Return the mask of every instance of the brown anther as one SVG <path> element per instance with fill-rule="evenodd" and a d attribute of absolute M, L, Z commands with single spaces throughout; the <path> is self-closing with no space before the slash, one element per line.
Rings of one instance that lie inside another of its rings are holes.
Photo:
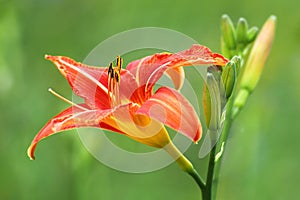
<path fill-rule="evenodd" d="M 117 83 L 118 83 L 120 79 L 119 75 L 120 76 L 118 72 L 116 70 L 115 75 L 115 79 Z"/>
<path fill-rule="evenodd" d="M 108 74 L 109 78 L 114 78 L 114 74 L 113 63 L 110 63 L 108 71 Z"/>

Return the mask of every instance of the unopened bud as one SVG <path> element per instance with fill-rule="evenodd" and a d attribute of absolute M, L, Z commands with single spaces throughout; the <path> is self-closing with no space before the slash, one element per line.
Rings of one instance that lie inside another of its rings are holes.
<path fill-rule="evenodd" d="M 226 97 L 227 100 L 231 95 L 235 84 L 236 78 L 236 66 L 234 62 L 230 61 L 231 62 L 228 62 L 223 70 L 222 75 L 222 81 L 224 86 Z"/>
<path fill-rule="evenodd" d="M 254 27 L 250 28 L 247 32 L 247 42 L 249 43 L 253 42 L 256 38 L 258 34 L 259 30 L 257 27 Z"/>
<path fill-rule="evenodd" d="M 276 16 L 271 16 L 266 22 L 262 28 L 256 39 L 252 48 L 248 59 L 245 65 L 245 68 L 243 72 L 239 86 L 239 90 L 235 99 L 233 109 L 233 117 L 237 116 L 236 115 L 245 104 L 248 98 L 248 97 L 255 88 L 259 80 L 264 66 L 267 59 L 269 55 L 270 51 L 274 38 L 276 22 Z"/>
<path fill-rule="evenodd" d="M 236 74 L 238 74 L 241 66 L 242 64 L 242 60 L 240 56 L 234 56 L 231 60 L 234 64 L 235 62 L 236 70 Z"/>
<path fill-rule="evenodd" d="M 240 18 L 237 24 L 236 33 L 236 37 L 237 43 L 242 45 L 245 46 L 248 42 L 247 37 L 248 25 L 247 21 L 243 18 Z"/>
<path fill-rule="evenodd" d="M 246 63 L 244 72 L 243 73 L 240 85 L 241 88 L 245 88 L 250 91 L 249 92 L 253 91 L 253 90 L 257 84 L 261 75 L 263 68 L 267 59 L 269 55 L 272 44 L 274 38 L 275 28 L 276 18 L 275 16 L 271 16 L 264 25 L 256 39 L 253 46 L 248 59 Z"/>
<path fill-rule="evenodd" d="M 220 81 L 220 77 L 221 75 L 219 70 L 217 66 L 213 66 L 208 68 L 207 79 L 204 91 L 203 101 L 204 111 L 207 127 L 211 130 L 218 130 L 219 126 L 220 126 L 221 108 L 222 101 L 221 98 Z"/>
<path fill-rule="evenodd" d="M 231 20 L 228 15 L 223 15 L 222 18 L 221 27 L 222 33 L 222 37 L 224 41 L 225 45 L 229 50 L 236 49 L 236 36 L 235 29 Z"/>

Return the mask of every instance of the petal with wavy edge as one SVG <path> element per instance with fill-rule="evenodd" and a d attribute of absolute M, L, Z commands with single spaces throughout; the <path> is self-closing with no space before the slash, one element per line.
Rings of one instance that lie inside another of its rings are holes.
<path fill-rule="evenodd" d="M 125 68 L 135 75 L 139 86 L 146 85 L 146 91 L 151 90 L 153 86 L 167 69 L 174 68 L 182 66 L 199 65 L 218 65 L 223 66 L 229 61 L 221 55 L 216 53 L 212 53 L 210 49 L 204 46 L 200 45 L 193 45 L 190 49 L 179 52 L 174 54 L 170 53 L 159 53 L 149 56 L 143 58 L 139 60 L 134 61 L 128 64 L 129 65 Z M 175 82 L 174 85 L 179 84 Z"/>
<path fill-rule="evenodd" d="M 100 108 L 102 109 L 109 108 L 109 104 L 107 84 L 107 69 L 103 68 L 93 67 L 79 63 L 70 58 L 62 56 L 54 56 L 46 55 L 45 58 L 53 62 L 61 73 L 68 81 L 72 89 L 77 96 L 84 98 L 87 105 L 92 108 Z"/>
<path fill-rule="evenodd" d="M 195 142 L 196 142 L 200 139 L 202 131 L 202 127 L 200 123 L 199 119 L 193 107 L 184 96 L 177 91 L 173 89 L 166 87 L 160 87 L 154 95 L 143 104 L 140 109 L 137 110 L 137 113 L 143 114 L 155 119 L 168 126 L 182 133 Z"/>
<path fill-rule="evenodd" d="M 169 68 L 165 73 L 169 76 L 172 81 L 174 85 L 175 89 L 180 90 L 182 87 L 184 83 L 185 74 L 184 71 L 183 67 L 175 67 L 173 68 Z"/>
<path fill-rule="evenodd" d="M 39 141 L 52 135 L 59 132 L 76 128 L 85 127 L 93 127 L 102 128 L 116 132 L 123 133 L 123 132 L 117 129 L 109 124 L 103 123 L 102 120 L 114 111 L 112 109 L 104 110 L 86 110 L 78 108 L 73 106 L 68 108 L 62 112 L 51 119 L 39 132 L 35 137 L 27 151 L 28 155 L 31 159 L 34 159 L 34 152 L 37 145 Z M 85 108 L 88 107 L 84 104 L 78 104 Z"/>
<path fill-rule="evenodd" d="M 101 67 L 96 67 L 82 64 L 71 59 L 67 57 L 61 56 L 55 56 L 45 55 L 46 59 L 50 60 L 56 65 L 59 70 L 68 81 L 73 90 L 77 96 L 84 98 L 86 103 L 89 107 L 94 108 L 106 109 L 111 107 L 109 102 L 107 84 L 108 86 L 108 75 L 107 68 Z M 135 99 L 139 98 L 134 92 L 137 88 L 135 78 L 130 72 L 126 70 L 121 70 L 120 91 L 120 95 L 121 99 Z"/>

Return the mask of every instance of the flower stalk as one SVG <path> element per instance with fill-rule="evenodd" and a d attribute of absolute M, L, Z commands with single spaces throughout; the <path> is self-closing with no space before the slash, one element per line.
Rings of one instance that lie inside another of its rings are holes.
<path fill-rule="evenodd" d="M 256 38 L 258 30 L 256 27 L 249 28 L 246 20 L 242 18 L 238 21 L 236 29 L 234 27 L 229 17 L 226 15 L 222 17 L 222 53 L 229 56 L 231 60 L 223 69 L 222 74 L 222 79 L 227 101 L 222 109 L 226 111 L 224 126 L 219 125 L 218 127 L 222 127 L 221 136 L 216 145 L 211 149 L 209 161 L 205 189 L 202 191 L 204 194 L 202 199 L 208 200 L 215 199 L 216 195 L 222 157 L 223 153 L 226 148 L 227 140 L 232 124 L 238 112 L 242 109 L 251 93 L 255 88 L 261 75 L 262 70 L 269 55 L 274 37 L 276 17 L 272 16 L 267 20 L 262 29 Z M 230 53 L 234 52 L 240 56 L 235 56 Z M 209 106 L 213 107 L 212 103 L 203 106 Z M 249 49 L 251 53 L 247 57 Z M 209 94 L 211 95 L 216 92 L 213 91 Z M 252 45 L 252 40 L 255 43 Z M 222 87 L 218 88 L 221 90 Z"/>
<path fill-rule="evenodd" d="M 195 181 L 198 185 L 201 190 L 205 190 L 205 186 L 204 182 L 201 177 L 195 169 L 193 165 L 178 149 L 171 141 L 169 144 L 164 147 L 164 151 L 165 149 L 171 157 L 172 156 L 173 158 L 182 170 L 190 175 Z"/>

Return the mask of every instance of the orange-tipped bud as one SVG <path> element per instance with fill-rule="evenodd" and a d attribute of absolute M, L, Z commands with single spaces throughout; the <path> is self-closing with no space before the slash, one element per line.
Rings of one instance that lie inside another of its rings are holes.
<path fill-rule="evenodd" d="M 271 16 L 266 22 L 260 32 L 255 41 L 246 64 L 244 72 L 241 80 L 240 87 L 242 88 L 246 88 L 251 93 L 256 86 L 258 82 L 262 72 L 263 68 L 268 57 L 270 52 L 274 37 L 276 21 L 276 17 L 275 16 Z"/>
<path fill-rule="evenodd" d="M 266 61 L 269 55 L 274 38 L 275 33 L 276 21 L 276 16 L 271 16 L 265 23 L 255 41 L 251 51 L 248 59 L 245 65 L 244 71 L 242 75 L 240 83 L 238 92 L 234 102 L 234 107 L 233 118 L 245 104 L 248 98 L 251 93 L 255 88 L 259 80 Z"/>

